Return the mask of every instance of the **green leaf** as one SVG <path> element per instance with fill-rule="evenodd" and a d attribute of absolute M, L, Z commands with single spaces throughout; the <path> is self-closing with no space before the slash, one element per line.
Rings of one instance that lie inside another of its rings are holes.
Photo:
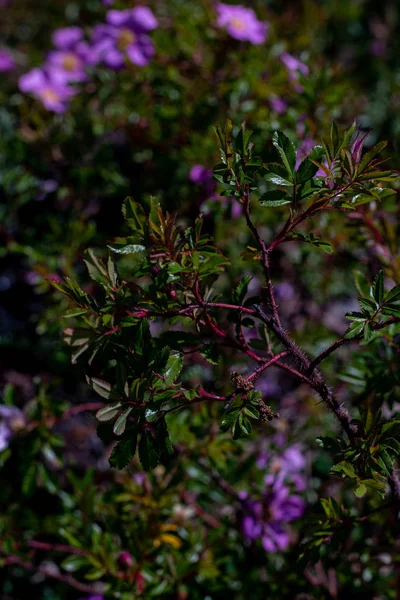
<path fill-rule="evenodd" d="M 367 490 L 367 486 L 363 483 L 359 483 L 355 489 L 353 490 L 355 494 L 358 498 L 361 498 L 366 494 Z"/>
<path fill-rule="evenodd" d="M 369 315 L 371 315 L 376 311 L 377 307 L 376 303 L 374 301 L 367 298 L 359 298 L 358 302 L 362 310 L 366 312 Z"/>
<path fill-rule="evenodd" d="M 167 426 L 165 419 L 163 419 L 158 421 L 157 426 L 157 440 L 159 449 L 162 454 L 166 454 L 170 455 L 174 454 L 174 449 L 172 445 Z"/>
<path fill-rule="evenodd" d="M 107 269 L 102 260 L 97 257 L 92 249 L 88 248 L 84 253 L 86 257 L 84 260 L 89 274 L 92 279 L 97 282 L 103 284 L 108 284 L 108 274 Z"/>
<path fill-rule="evenodd" d="M 233 302 L 236 304 L 241 305 L 247 293 L 249 284 L 252 279 L 252 276 L 244 276 L 235 288 L 233 292 Z"/>
<path fill-rule="evenodd" d="M 391 305 L 392 304 L 387 304 L 380 310 L 381 314 L 388 316 L 400 316 L 400 306 L 395 304 Z"/>
<path fill-rule="evenodd" d="M 294 144 L 283 132 L 279 131 L 273 134 L 272 143 L 277 149 L 281 157 L 283 163 L 289 174 L 293 175 L 295 169 L 296 161 L 296 150 Z"/>
<path fill-rule="evenodd" d="M 127 197 L 124 201 L 122 207 L 122 211 L 123 215 L 129 226 L 135 231 L 142 233 L 144 232 L 145 215 L 142 207 L 130 197 Z"/>
<path fill-rule="evenodd" d="M 246 124 L 242 122 L 240 129 L 233 142 L 233 146 L 239 153 L 242 158 L 246 157 L 248 155 L 249 145 L 250 139 L 253 133 L 251 130 L 246 129 Z"/>
<path fill-rule="evenodd" d="M 118 413 L 122 405 L 122 401 L 114 404 L 108 405 L 98 410 L 96 414 L 96 418 L 100 421 L 108 421 L 113 419 Z"/>
<path fill-rule="evenodd" d="M 201 342 L 200 337 L 194 334 L 188 332 L 175 330 L 169 330 L 164 332 L 157 338 L 157 342 L 174 350 L 180 350 L 183 345 L 195 345 Z"/>
<path fill-rule="evenodd" d="M 357 322 L 352 322 L 348 330 L 346 332 L 344 336 L 347 339 L 351 339 L 357 336 L 362 333 L 364 326 L 364 322 L 361 323 Z"/>
<path fill-rule="evenodd" d="M 264 179 L 276 185 L 287 186 L 293 186 L 293 182 L 288 177 L 287 171 L 284 166 L 278 163 L 267 163 L 265 167 L 263 174 Z"/>
<path fill-rule="evenodd" d="M 164 374 L 164 376 L 166 383 L 170 384 L 174 383 L 179 376 L 182 369 L 184 360 L 182 355 L 176 353 L 169 356 Z"/>
<path fill-rule="evenodd" d="M 108 248 L 109 248 L 114 252 L 120 254 L 132 254 L 145 251 L 146 247 L 142 245 L 138 244 L 130 244 L 123 246 L 119 246 L 115 244 L 108 244 Z"/>
<path fill-rule="evenodd" d="M 219 361 L 220 361 L 221 355 L 219 348 L 214 344 L 208 344 L 210 345 L 203 346 L 203 347 L 200 351 L 200 355 L 211 364 L 214 365 L 218 365 Z"/>
<path fill-rule="evenodd" d="M 122 435 L 124 432 L 126 427 L 127 421 L 128 418 L 134 407 L 132 406 L 120 414 L 118 418 L 116 420 L 113 429 L 114 434 L 118 436 Z"/>
<path fill-rule="evenodd" d="M 364 337 L 364 340 L 367 342 L 371 341 L 371 340 L 374 336 L 374 331 L 373 333 L 372 327 L 370 322 L 367 322 L 365 325 L 363 333 Z"/>
<path fill-rule="evenodd" d="M 347 462 L 343 461 L 335 465 L 331 468 L 331 472 L 338 473 L 342 473 L 347 476 L 351 478 L 355 478 L 356 476 L 353 465 Z"/>
<path fill-rule="evenodd" d="M 312 179 L 316 174 L 319 168 L 312 160 L 319 162 L 321 162 L 325 152 L 322 146 L 315 146 L 311 151 L 309 155 L 302 161 L 296 173 L 296 184 L 302 184 Z"/>
<path fill-rule="evenodd" d="M 386 141 L 379 142 L 368 151 L 367 151 L 358 165 L 356 173 L 360 175 L 363 171 L 369 164 L 373 158 L 377 155 L 386 147 L 387 143 Z"/>
<path fill-rule="evenodd" d="M 376 276 L 372 285 L 371 290 L 371 294 L 377 303 L 377 304 L 381 304 L 383 300 L 384 294 L 384 277 L 383 270 L 381 269 Z"/>
<path fill-rule="evenodd" d="M 87 309 L 86 309 L 74 308 L 76 309 L 71 309 L 62 315 L 62 318 L 68 318 L 77 317 L 87 313 L 88 312 Z"/>
<path fill-rule="evenodd" d="M 117 469 L 121 469 L 127 466 L 133 459 L 135 454 L 137 442 L 137 431 L 129 431 L 129 437 L 119 442 L 115 445 L 109 458 L 109 462 L 110 466 Z"/>
<path fill-rule="evenodd" d="M 365 297 L 369 297 L 370 291 L 371 286 L 370 283 L 366 277 L 363 273 L 357 270 L 353 270 L 355 281 L 356 286 L 361 296 Z"/>
<path fill-rule="evenodd" d="M 69 556 L 62 561 L 61 567 L 68 572 L 74 572 L 82 568 L 82 567 L 86 567 L 90 564 L 87 557 L 82 555 L 72 555 L 74 556 Z"/>
<path fill-rule="evenodd" d="M 152 435 L 149 431 L 143 431 L 139 444 L 139 458 L 141 463 L 144 470 L 149 470 L 156 467 L 159 462 L 159 452 L 155 440 Z"/>
<path fill-rule="evenodd" d="M 111 384 L 103 380 L 96 378 L 91 378 L 87 380 L 89 384 L 95 392 L 96 392 L 102 397 L 106 399 L 112 399 L 119 400 L 120 398 L 119 394 L 113 390 Z"/>
<path fill-rule="evenodd" d="M 239 411 L 238 409 L 233 409 L 226 414 L 222 421 L 220 425 L 220 430 L 224 432 L 225 432 L 232 428 L 232 426 L 238 417 Z"/>
<path fill-rule="evenodd" d="M 400 300 L 400 285 L 397 285 L 388 292 L 384 298 L 384 302 L 387 303 L 398 301 Z"/>
<path fill-rule="evenodd" d="M 262 206 L 269 207 L 277 207 L 288 204 L 292 203 L 292 198 L 285 191 L 277 190 L 267 192 L 260 197 L 259 202 Z"/>

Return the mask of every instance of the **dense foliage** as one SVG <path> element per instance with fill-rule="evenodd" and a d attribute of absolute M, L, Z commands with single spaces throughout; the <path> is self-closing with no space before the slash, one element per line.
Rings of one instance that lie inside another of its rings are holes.
<path fill-rule="evenodd" d="M 2 400 L 0 406 L 0 557 L 1 593 L 5 600 L 40 599 L 172 598 L 202 600 L 232 598 L 397 598 L 400 486 L 396 473 L 400 450 L 399 377 L 400 293 L 398 181 L 398 84 L 396 5 L 365 1 L 249 2 L 246 6 L 208 1 L 160 0 L 143 4 L 113 0 L 41 3 L 0 0 L 0 73 L 1 292 L 0 321 Z"/>

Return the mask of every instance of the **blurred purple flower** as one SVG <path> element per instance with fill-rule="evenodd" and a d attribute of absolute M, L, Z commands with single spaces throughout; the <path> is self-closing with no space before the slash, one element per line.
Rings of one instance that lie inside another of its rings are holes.
<path fill-rule="evenodd" d="M 305 468 L 306 463 L 306 459 L 299 445 L 295 444 L 285 450 L 280 458 L 281 468 L 281 472 L 288 474 L 297 473 Z"/>
<path fill-rule="evenodd" d="M 83 81 L 87 79 L 87 75 L 85 71 L 85 65 L 94 63 L 92 59 L 93 54 L 87 42 L 83 41 L 83 30 L 78 27 L 69 27 L 56 30 L 52 37 L 53 42 L 56 49 L 49 53 L 46 68 L 53 70 L 53 78 L 57 79 L 61 82 L 72 82 Z"/>
<path fill-rule="evenodd" d="M 313 139 L 309 137 L 305 137 L 300 143 L 297 149 L 296 158 L 296 169 L 304 159 L 311 152 L 312 148 L 316 145 Z"/>
<path fill-rule="evenodd" d="M 133 8 L 120 11 L 112 10 L 107 13 L 107 24 L 95 26 L 93 34 L 93 45 L 92 50 L 96 61 L 101 62 L 111 68 L 124 68 L 126 58 L 138 66 L 146 66 L 154 54 L 154 47 L 150 38 L 145 34 L 157 27 L 158 23 L 151 10 L 144 6 L 137 6 Z"/>
<path fill-rule="evenodd" d="M 202 165 L 197 164 L 192 167 L 190 171 L 189 176 L 190 181 L 199 185 L 205 185 L 212 181 L 213 181 L 213 173 L 211 169 L 208 169 Z"/>
<path fill-rule="evenodd" d="M 83 40 L 83 30 L 79 27 L 72 26 L 70 27 L 62 28 L 58 29 L 53 32 L 52 39 L 54 46 L 60 50 L 70 50 L 75 49 L 76 45 Z"/>
<path fill-rule="evenodd" d="M 309 73 L 309 69 L 307 65 L 306 65 L 298 59 L 290 54 L 285 52 L 280 55 L 281 60 L 286 67 L 290 73 L 297 75 L 299 73 L 306 75 Z"/>
<path fill-rule="evenodd" d="M 242 520 L 242 530 L 244 535 L 251 540 L 261 539 L 264 549 L 268 552 L 274 552 L 287 549 L 290 543 L 289 535 L 283 527 L 284 524 L 291 522 L 301 517 L 305 508 L 305 502 L 300 496 L 292 495 L 289 488 L 283 484 L 282 480 L 276 479 L 271 487 L 264 495 L 261 501 L 257 501 L 246 499 L 243 500 L 243 507 L 245 514 Z"/>
<path fill-rule="evenodd" d="M 104 600 L 104 596 L 100 595 L 91 595 L 91 596 L 85 598 L 81 598 L 78 600 Z"/>
<path fill-rule="evenodd" d="M 213 177 L 213 171 L 199 164 L 195 164 L 191 169 L 189 175 L 189 180 L 198 185 L 203 187 L 205 193 L 208 198 L 214 196 L 215 192 L 216 183 Z"/>
<path fill-rule="evenodd" d="M 25 421 L 23 413 L 17 407 L 9 405 L 0 405 L 0 452 L 7 448 L 12 438 L 16 432 L 24 427 Z"/>
<path fill-rule="evenodd" d="M 283 114 L 287 110 L 287 106 L 288 106 L 286 102 L 283 98 L 279 97 L 274 97 L 270 99 L 270 105 L 272 109 L 273 110 L 279 114 Z"/>
<path fill-rule="evenodd" d="M 217 26 L 225 28 L 230 36 L 240 41 L 247 41 L 257 45 L 264 43 L 267 37 L 268 23 L 259 21 L 255 13 L 252 9 L 239 5 L 230 5 L 219 3 L 216 5 L 217 17 Z"/>
<path fill-rule="evenodd" d="M 13 57 L 8 50 L 0 50 L 0 72 L 6 72 L 10 71 L 14 69 L 16 65 Z"/>
<path fill-rule="evenodd" d="M 48 69 L 53 71 L 53 78 L 58 80 L 60 83 L 77 82 L 81 82 L 87 80 L 87 75 L 85 71 L 85 67 L 86 63 L 83 58 L 77 52 L 71 51 L 51 51 L 48 56 L 48 60 L 46 66 Z"/>
<path fill-rule="evenodd" d="M 288 300 L 292 298 L 293 298 L 295 290 L 294 289 L 293 285 L 288 282 L 280 282 L 282 283 L 278 283 L 275 287 L 275 291 L 276 295 L 279 300 Z"/>
<path fill-rule="evenodd" d="M 76 93 L 75 89 L 66 85 L 65 81 L 57 77 L 57 73 L 53 70 L 45 68 L 35 68 L 19 78 L 19 87 L 22 92 L 27 93 L 31 93 L 42 102 L 45 108 L 56 113 L 63 113 L 67 108 L 68 102 Z"/>

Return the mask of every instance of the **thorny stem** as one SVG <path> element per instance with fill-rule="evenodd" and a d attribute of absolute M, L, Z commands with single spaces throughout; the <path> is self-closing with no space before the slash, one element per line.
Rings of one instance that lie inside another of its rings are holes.
<path fill-rule="evenodd" d="M 353 441 L 358 431 L 357 426 L 353 424 L 348 413 L 339 403 L 332 392 L 328 387 L 319 371 L 315 371 L 311 375 L 309 379 L 310 384 L 332 411 L 339 421 L 346 432 L 350 440 Z M 258 305 L 253 305 L 260 318 L 275 334 L 281 342 L 293 356 L 303 370 L 308 372 L 310 368 L 310 361 L 304 353 L 296 345 L 287 334 L 275 321 L 273 317 L 268 317 Z"/>
<path fill-rule="evenodd" d="M 253 223 L 250 216 L 250 210 L 249 187 L 247 184 L 245 187 L 245 192 L 242 196 L 243 207 L 247 225 L 252 233 L 258 246 L 261 251 L 262 255 L 261 263 L 263 267 L 266 283 L 267 300 L 272 312 L 273 317 L 280 327 L 280 321 L 271 278 L 269 259 L 269 250 L 266 245 L 266 244 L 259 234 L 257 229 Z"/>

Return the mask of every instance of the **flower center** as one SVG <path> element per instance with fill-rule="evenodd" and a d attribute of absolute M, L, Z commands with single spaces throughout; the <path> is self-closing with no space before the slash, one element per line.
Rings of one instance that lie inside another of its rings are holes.
<path fill-rule="evenodd" d="M 73 71 L 77 69 L 79 64 L 79 62 L 78 58 L 75 54 L 71 53 L 66 53 L 62 61 L 62 65 L 65 70 L 68 71 Z"/>
<path fill-rule="evenodd" d="M 59 96 L 54 90 L 50 89 L 44 89 L 41 94 L 43 99 L 44 100 L 48 102 L 58 102 L 60 98 L 59 97 Z"/>
<path fill-rule="evenodd" d="M 118 38 L 118 45 L 119 49 L 123 51 L 135 41 L 135 35 L 130 29 L 124 28 L 120 31 Z"/>
<path fill-rule="evenodd" d="M 243 21 L 236 17 L 233 17 L 231 20 L 231 25 L 237 29 L 242 30 L 245 28 Z"/>

